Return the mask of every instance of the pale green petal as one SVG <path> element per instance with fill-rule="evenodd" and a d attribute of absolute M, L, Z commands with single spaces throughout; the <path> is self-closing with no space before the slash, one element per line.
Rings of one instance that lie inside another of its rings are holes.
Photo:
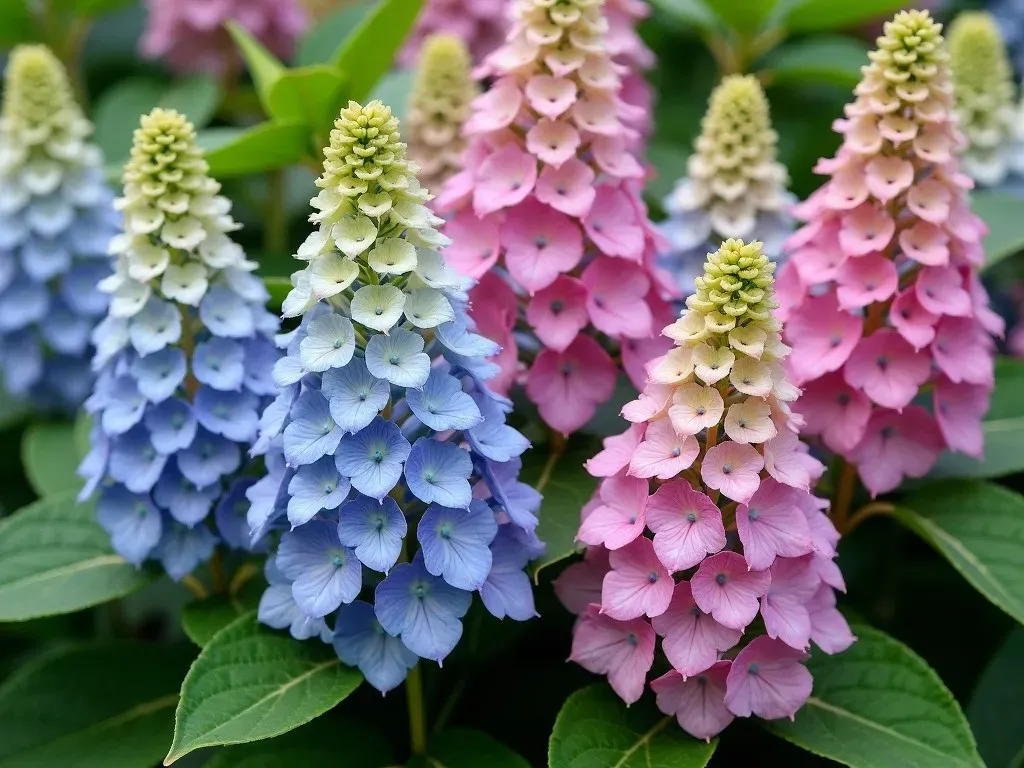
<path fill-rule="evenodd" d="M 387 238 L 380 241 L 369 254 L 368 259 L 369 266 L 380 275 L 393 274 L 404 274 L 416 268 L 417 264 L 416 249 L 412 244 L 402 238 Z"/>
<path fill-rule="evenodd" d="M 454 312 L 449 301 L 440 291 L 430 288 L 424 288 L 415 291 L 408 295 L 404 309 L 406 317 L 414 326 L 421 328 L 433 328 L 441 324 L 455 319 Z"/>
<path fill-rule="evenodd" d="M 351 302 L 351 313 L 354 320 L 365 326 L 374 330 L 385 332 L 394 327 L 400 320 L 406 301 L 406 295 L 399 289 L 390 285 L 369 285 L 361 288 L 356 292 Z"/>
<path fill-rule="evenodd" d="M 354 282 L 358 275 L 358 267 L 352 260 L 335 253 L 330 253 L 315 260 L 311 265 L 310 286 L 313 294 L 319 299 L 325 299 L 334 296 L 348 288 Z"/>
<path fill-rule="evenodd" d="M 331 235 L 337 248 L 348 257 L 354 258 L 366 251 L 373 244 L 377 234 L 377 228 L 369 218 L 361 215 L 347 217 L 335 224 L 331 231 Z"/>
<path fill-rule="evenodd" d="M 442 255 L 435 251 L 421 248 L 416 250 L 418 262 L 414 273 L 422 280 L 424 284 L 430 287 L 443 290 L 463 290 L 467 287 L 469 282 L 446 265 Z"/>
<path fill-rule="evenodd" d="M 360 211 L 368 216 L 375 217 L 379 217 L 385 214 L 392 208 L 393 202 L 391 196 L 386 192 L 382 191 L 375 194 L 365 194 L 361 196 L 358 203 L 358 207 Z"/>

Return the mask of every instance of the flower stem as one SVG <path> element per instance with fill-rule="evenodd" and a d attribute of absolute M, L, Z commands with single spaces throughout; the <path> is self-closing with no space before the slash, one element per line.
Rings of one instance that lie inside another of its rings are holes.
<path fill-rule="evenodd" d="M 837 529 L 842 533 L 845 527 L 856 484 L 857 470 L 856 466 L 841 459 L 842 467 L 840 471 L 836 492 L 832 507 L 832 517 Z"/>
<path fill-rule="evenodd" d="M 566 448 L 566 437 L 557 431 L 553 431 L 552 434 L 550 451 L 545 465 L 537 482 L 536 489 L 538 492 L 542 491 L 550 479 L 551 475 L 558 460 L 564 453 Z"/>
<path fill-rule="evenodd" d="M 269 171 L 267 178 L 267 197 L 264 221 L 264 251 L 269 254 L 281 254 L 288 249 L 287 224 L 285 206 L 285 181 L 283 168 Z"/>
<path fill-rule="evenodd" d="M 183 585 L 199 599 L 205 599 L 208 595 L 207 591 L 203 584 L 193 575 L 189 574 L 182 578 L 180 582 Z"/>
<path fill-rule="evenodd" d="M 847 535 L 855 529 L 861 523 L 868 518 L 877 515 L 890 515 L 894 513 L 895 507 L 889 502 L 880 501 L 870 503 L 862 507 L 850 517 L 846 523 L 845 530 L 840 531 L 843 535 Z"/>
<path fill-rule="evenodd" d="M 426 720 L 421 672 L 421 668 L 418 663 L 410 671 L 405 682 L 409 721 L 412 755 L 421 755 L 426 753 L 427 745 Z"/>

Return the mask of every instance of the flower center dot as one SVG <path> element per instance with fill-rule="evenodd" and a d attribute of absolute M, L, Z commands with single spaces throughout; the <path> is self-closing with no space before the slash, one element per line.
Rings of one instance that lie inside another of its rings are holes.
<path fill-rule="evenodd" d="M 691 523 L 695 523 L 697 521 L 697 517 L 696 513 L 692 512 L 691 512 L 686 515 L 687 520 Z"/>
<path fill-rule="evenodd" d="M 395 365 L 399 364 L 399 359 L 400 359 L 398 355 L 392 355 L 389 359 L 390 364 Z"/>
<path fill-rule="evenodd" d="M 335 555 L 332 559 L 332 563 L 335 568 L 339 568 L 344 564 L 343 558 L 339 555 Z"/>
<path fill-rule="evenodd" d="M 727 583 L 728 579 L 728 575 L 724 573 L 720 573 L 716 575 L 715 579 L 718 585 L 723 586 Z"/>
<path fill-rule="evenodd" d="M 722 472 L 727 475 L 731 473 L 732 469 L 731 465 L 729 464 L 725 464 L 722 468 Z"/>

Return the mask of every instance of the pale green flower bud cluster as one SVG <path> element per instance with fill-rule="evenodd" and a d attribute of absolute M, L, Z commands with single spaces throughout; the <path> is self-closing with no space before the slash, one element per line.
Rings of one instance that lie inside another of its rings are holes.
<path fill-rule="evenodd" d="M 688 161 L 688 176 L 679 183 L 668 202 L 673 211 L 706 211 L 710 219 L 711 231 L 724 236 L 748 237 L 754 230 L 759 212 L 781 211 L 787 203 L 788 174 L 784 166 L 776 160 L 778 135 L 771 127 L 768 101 L 756 77 L 733 75 L 725 78 L 712 92 L 707 112 L 702 121 L 702 132 Z"/>
<path fill-rule="evenodd" d="M 967 142 L 962 158 L 963 169 L 980 184 L 993 185 L 1002 182 L 1011 170 L 1024 173 L 1024 126 L 1015 104 L 1015 89 L 1007 51 L 994 18 L 988 12 L 962 12 L 949 28 L 948 47 L 955 94 L 955 112 L 958 126 Z"/>
<path fill-rule="evenodd" d="M 231 201 L 219 194 L 220 184 L 208 174 L 209 168 L 196 141 L 194 126 L 177 111 L 157 108 L 143 118 L 134 133 L 130 158 L 123 171 L 123 196 L 114 201 L 124 218 L 124 232 L 112 241 L 109 252 L 117 256 L 116 272 L 100 286 L 112 294 L 111 316 L 128 318 L 138 313 L 155 292 L 174 302 L 195 307 L 201 303 L 216 273 L 224 272 L 229 279 L 234 271 L 251 272 L 257 265 L 247 260 L 242 249 L 226 234 L 241 227 L 230 217 Z"/>
<path fill-rule="evenodd" d="M 446 34 L 428 36 L 421 49 L 418 73 L 411 96 L 406 124 L 409 138 L 409 153 L 419 166 L 421 183 L 430 190 L 438 191 L 446 179 L 461 169 L 461 155 L 467 143 L 461 134 L 461 129 L 471 110 L 470 105 L 478 90 L 471 76 L 469 51 L 460 37 Z"/>
<path fill-rule="evenodd" d="M 325 150 L 324 173 L 316 182 L 322 191 L 310 202 L 317 211 L 309 218 L 320 225 L 299 248 L 295 258 L 309 262 L 307 267 L 291 275 L 293 288 L 283 305 L 284 316 L 298 316 L 322 300 L 346 312 L 365 328 L 386 333 L 404 321 L 417 328 L 431 328 L 453 319 L 456 314 L 445 292 L 461 293 L 468 283 L 448 267 L 438 249 L 449 241 L 435 229 L 443 222 L 425 204 L 430 194 L 417 182 L 417 165 L 406 158 L 407 145 L 401 141 L 398 121 L 380 100 L 363 106 L 351 101 L 335 122 L 329 145 Z"/>

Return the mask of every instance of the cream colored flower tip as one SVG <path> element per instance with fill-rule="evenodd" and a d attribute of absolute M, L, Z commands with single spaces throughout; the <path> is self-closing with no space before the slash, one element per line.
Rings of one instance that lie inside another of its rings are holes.
<path fill-rule="evenodd" d="M 463 124 L 470 114 L 470 104 L 478 90 L 471 76 L 471 62 L 469 52 L 464 42 L 457 35 L 437 34 L 427 37 L 422 47 L 417 78 L 411 96 L 406 124 L 410 155 L 419 166 L 421 183 L 430 190 L 438 190 L 445 180 L 461 168 L 460 162 L 465 143 L 461 133 Z"/>
<path fill-rule="evenodd" d="M 883 35 L 877 38 L 877 50 L 870 52 L 869 57 L 887 81 L 896 88 L 901 99 L 913 103 L 927 98 L 930 81 L 944 79 L 945 69 L 941 66 L 949 60 L 943 44 L 942 25 L 933 20 L 927 11 L 909 10 L 897 13 L 893 19 L 885 23 Z"/>
<path fill-rule="evenodd" d="M 725 333 L 752 320 L 755 326 L 763 323 L 768 327 L 773 327 L 771 311 L 777 307 L 774 295 L 774 277 L 775 263 L 769 260 L 763 252 L 761 243 L 756 241 L 746 244 L 741 240 L 731 239 L 724 242 L 718 250 L 709 254 L 704 265 L 704 274 L 695 279 L 696 292 L 686 299 L 687 307 L 703 315 L 707 330 L 717 333 Z"/>

